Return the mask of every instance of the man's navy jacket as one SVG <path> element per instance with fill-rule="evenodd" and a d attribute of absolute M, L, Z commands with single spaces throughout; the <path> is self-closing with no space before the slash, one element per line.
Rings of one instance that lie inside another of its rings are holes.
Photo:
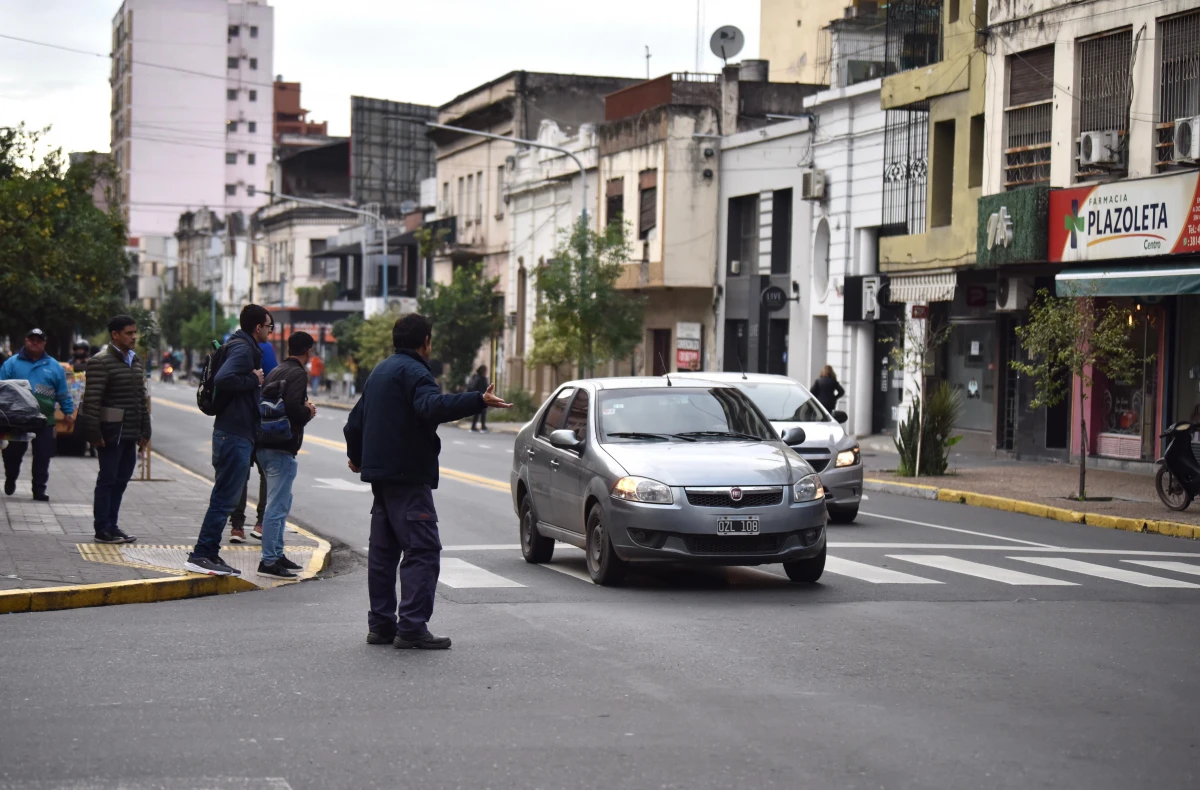
<path fill-rule="evenodd" d="M 361 469 L 363 482 L 438 486 L 440 441 L 436 431 L 438 425 L 474 415 L 484 408 L 483 393 L 474 392 L 452 395 L 442 393 L 426 361 L 414 351 L 402 350 L 380 363 L 371 373 L 359 401 L 351 412 L 344 430 L 349 460 Z"/>

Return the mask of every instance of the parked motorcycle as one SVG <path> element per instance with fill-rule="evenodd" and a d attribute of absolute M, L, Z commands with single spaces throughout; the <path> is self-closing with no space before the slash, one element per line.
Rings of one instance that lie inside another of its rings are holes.
<path fill-rule="evenodd" d="M 1155 483 L 1158 496 L 1165 506 L 1174 511 L 1182 511 L 1188 508 L 1194 498 L 1200 494 L 1200 465 L 1193 452 L 1191 438 L 1193 424 L 1186 422 L 1178 422 L 1167 429 L 1160 437 L 1169 439 L 1163 457 L 1158 460 L 1159 468 L 1156 474 Z"/>

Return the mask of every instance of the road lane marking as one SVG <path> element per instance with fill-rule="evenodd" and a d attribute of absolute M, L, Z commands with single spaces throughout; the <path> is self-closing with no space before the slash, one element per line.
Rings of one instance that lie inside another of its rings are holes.
<path fill-rule="evenodd" d="M 566 564 L 559 562 L 544 563 L 540 566 L 542 567 L 585 582 L 590 585 L 594 584 L 584 565 L 582 568 L 578 563 Z"/>
<path fill-rule="evenodd" d="M 315 478 L 316 482 L 322 484 L 312 488 L 321 489 L 328 489 L 351 492 L 371 492 L 371 485 L 366 483 L 358 483 L 336 478 Z"/>
<path fill-rule="evenodd" d="M 1066 558 L 1026 557 L 1013 557 L 1021 561 L 1095 577 L 1119 581 L 1143 587 L 1158 588 L 1200 588 L 1200 585 L 1189 582 L 1165 578 L 1130 570 L 1099 565 Z"/>
<path fill-rule="evenodd" d="M 926 566 L 1017 586 L 1078 586 L 1072 582 L 1049 578 L 943 555 L 887 555 L 891 558 Z"/>
<path fill-rule="evenodd" d="M 442 558 L 439 582 L 453 588 L 459 589 L 476 588 L 522 588 L 526 586 L 498 575 L 458 558 Z"/>
<path fill-rule="evenodd" d="M 1123 562 L 1186 574 L 1196 575 L 1200 575 L 1200 566 L 1174 561 L 1122 560 Z"/>
<path fill-rule="evenodd" d="M 951 527 L 878 514 L 864 511 L 860 514 L 883 519 L 920 526 L 965 534 L 997 540 L 1009 541 L 1015 543 L 1046 548 L 1055 548 L 1049 544 L 1023 540 L 992 534 Z"/>
<path fill-rule="evenodd" d="M 1179 557 L 1200 560 L 1200 554 L 1195 553 L 1100 549 L 1067 548 L 1053 547 L 1034 547 L 999 545 L 954 544 L 867 542 L 839 542 L 831 541 L 827 544 L 830 549 L 897 549 L 914 551 L 919 550 L 1017 552 L 1071 554 L 1112 555 L 1156 557 Z M 520 544 L 463 544 L 443 547 L 443 552 L 464 551 L 520 551 Z M 557 549 L 572 548 L 569 544 L 557 543 Z"/>
<path fill-rule="evenodd" d="M 852 561 L 837 557 L 827 557 L 825 568 L 826 572 L 849 577 L 876 584 L 942 584 L 942 582 L 889 569 Z"/>
<path fill-rule="evenodd" d="M 509 484 L 502 481 L 452 469 L 441 467 L 441 474 L 448 478 L 505 493 L 512 493 Z M 310 440 L 320 446 L 345 453 L 347 448 L 344 442 L 339 442 L 321 437 L 306 435 L 306 440 Z"/>

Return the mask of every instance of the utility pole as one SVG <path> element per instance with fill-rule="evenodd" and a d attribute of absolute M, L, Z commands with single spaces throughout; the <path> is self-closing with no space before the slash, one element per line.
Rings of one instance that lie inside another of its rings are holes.
<path fill-rule="evenodd" d="M 650 78 L 650 66 L 651 54 L 650 49 L 647 44 L 645 47 L 646 73 L 646 79 L 649 80 Z"/>

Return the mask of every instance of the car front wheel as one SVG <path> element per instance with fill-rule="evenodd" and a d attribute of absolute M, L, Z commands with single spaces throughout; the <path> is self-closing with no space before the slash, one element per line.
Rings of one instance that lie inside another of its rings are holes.
<path fill-rule="evenodd" d="M 816 583 L 823 574 L 826 558 L 826 549 L 822 548 L 819 554 L 811 558 L 782 563 L 784 570 L 791 581 L 799 583 Z"/>
<path fill-rule="evenodd" d="M 856 519 L 859 509 L 857 505 L 845 508 L 837 507 L 832 507 L 828 508 L 828 512 L 829 520 L 834 523 L 841 524 L 851 523 Z"/>
<path fill-rule="evenodd" d="M 543 536 L 538 532 L 530 498 L 527 493 L 521 500 L 519 512 L 520 543 L 523 556 L 527 563 L 538 564 L 549 562 L 552 558 L 555 545 L 555 540 Z"/>
<path fill-rule="evenodd" d="M 616 555 L 612 542 L 598 506 L 592 509 L 588 516 L 586 532 L 586 551 L 588 572 L 594 583 L 605 586 L 614 586 L 619 584 L 624 577 L 627 569 L 627 563 Z"/>

